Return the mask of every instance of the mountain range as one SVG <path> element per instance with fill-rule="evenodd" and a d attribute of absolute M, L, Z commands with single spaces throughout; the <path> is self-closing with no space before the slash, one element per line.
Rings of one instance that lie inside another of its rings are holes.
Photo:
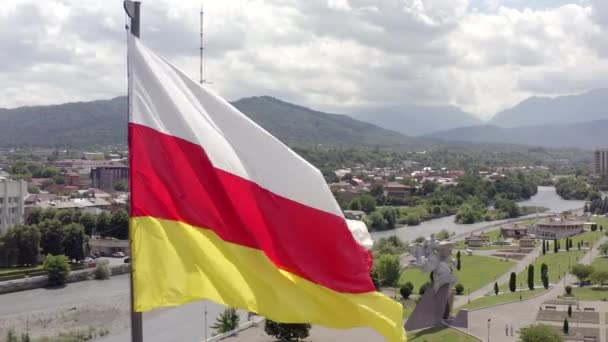
<path fill-rule="evenodd" d="M 604 132 L 608 132 L 608 89 L 597 89 L 582 94 L 554 97 L 531 97 L 512 107 L 498 113 L 487 122 L 483 122 L 472 115 L 453 107 L 437 107 L 405 106 L 400 110 L 394 107 L 384 112 L 380 109 L 375 114 L 370 112 L 365 115 L 353 114 L 353 116 L 388 129 L 393 129 L 401 133 L 438 139 L 452 143 L 456 141 L 483 143 L 489 142 L 528 145 L 547 147 L 571 147 L 592 148 L 608 145 L 608 138 Z"/>
<path fill-rule="evenodd" d="M 9 147 L 78 147 L 108 145 L 125 145 L 127 140 L 126 128 L 127 120 L 127 97 L 118 97 L 113 99 L 88 102 L 69 103 L 48 106 L 23 107 L 12 109 L 0 109 L 0 146 Z M 292 146 L 309 147 L 319 145 L 373 147 L 417 146 L 420 141 L 364 122 L 359 121 L 345 115 L 328 114 L 292 104 L 267 96 L 244 98 L 232 104 L 285 143 Z"/>
<path fill-rule="evenodd" d="M 533 96 L 521 102 L 513 107 L 502 111 L 493 116 L 489 122 L 490 124 L 502 127 L 510 127 L 568 123 L 586 122 L 595 120 L 608 119 L 608 113 L 605 108 L 608 108 L 608 89 L 597 89 L 577 95 L 559 96 L 554 98 Z"/>
<path fill-rule="evenodd" d="M 370 109 L 360 109 L 350 116 L 357 119 L 371 123 L 384 128 L 393 130 L 409 136 L 418 136 L 441 130 L 445 130 L 458 127 L 478 125 L 483 124 L 483 121 L 473 114 L 465 112 L 454 106 L 429 106 L 403 105 L 405 106 L 381 107 Z"/>
<path fill-rule="evenodd" d="M 477 143 L 500 143 L 515 144 L 555 148 L 570 147 L 576 147 L 584 149 L 591 149 L 608 146 L 608 137 L 605 132 L 608 132 L 608 119 L 578 123 L 564 124 L 552 124 L 516 127 L 500 127 L 493 125 L 485 125 L 457 128 L 449 130 L 436 132 L 426 135 L 426 137 L 441 139 L 447 141 L 463 141 Z"/>
<path fill-rule="evenodd" d="M 608 114 L 604 110 L 608 105 L 608 89 L 599 89 L 578 95 L 549 98 L 532 97 L 509 109 L 502 111 L 487 123 L 455 107 L 443 106 L 409 106 L 354 110 L 352 116 L 325 113 L 267 96 L 249 97 L 231 103 L 271 133 L 290 146 L 309 147 L 320 145 L 351 147 L 393 147 L 420 148 L 441 145 L 492 143 L 529 145 L 547 147 L 572 147 L 591 148 L 608 145 L 608 138 L 604 138 L 608 129 Z M 77 147 L 126 144 L 127 101 L 125 96 L 113 99 L 46 106 L 23 107 L 11 109 L 0 109 L 0 147 Z"/>

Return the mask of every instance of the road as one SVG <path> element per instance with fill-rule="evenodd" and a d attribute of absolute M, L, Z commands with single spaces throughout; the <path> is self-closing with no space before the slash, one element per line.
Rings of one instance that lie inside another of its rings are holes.
<path fill-rule="evenodd" d="M 106 342 L 126 342 L 130 340 L 129 321 L 129 275 L 120 275 L 105 281 L 94 280 L 69 284 L 65 288 L 55 289 L 38 289 L 0 295 L 0 336 L 4 336 L 9 328 L 13 327 L 20 331 L 24 331 L 27 325 L 34 336 L 47 336 L 56 334 L 60 331 L 88 329 L 89 326 L 102 326 L 110 328 L 110 335 L 100 340 Z M 223 306 L 210 302 L 201 301 L 174 308 L 160 309 L 144 314 L 144 334 L 146 342 L 168 342 L 172 341 L 189 342 L 201 342 L 204 338 L 204 305 L 207 310 L 207 318 L 208 336 L 211 337 L 212 330 L 208 327 L 214 324 L 216 317 L 224 310 Z M 241 322 L 246 322 L 246 313 L 240 311 Z"/>

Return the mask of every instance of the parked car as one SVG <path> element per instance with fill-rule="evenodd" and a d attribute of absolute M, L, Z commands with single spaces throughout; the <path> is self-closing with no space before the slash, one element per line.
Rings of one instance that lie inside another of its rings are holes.
<path fill-rule="evenodd" d="M 125 257 L 125 254 L 122 252 L 116 252 L 111 255 L 112 257 L 123 258 Z"/>

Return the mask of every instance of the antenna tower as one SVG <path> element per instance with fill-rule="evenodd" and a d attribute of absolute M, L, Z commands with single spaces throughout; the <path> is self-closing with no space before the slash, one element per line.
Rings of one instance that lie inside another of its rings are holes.
<path fill-rule="evenodd" d="M 203 42 L 203 20 L 204 16 L 203 5 L 201 1 L 200 20 L 200 63 L 199 78 L 200 84 L 202 84 L 206 81 L 203 78 L 203 49 L 204 51 Z"/>

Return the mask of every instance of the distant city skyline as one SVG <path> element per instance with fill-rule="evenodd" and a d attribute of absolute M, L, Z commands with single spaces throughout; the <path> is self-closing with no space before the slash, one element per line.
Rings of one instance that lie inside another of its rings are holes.
<path fill-rule="evenodd" d="M 407 104 L 430 105 L 453 105 L 484 119 L 531 96 L 557 96 L 608 87 L 608 46 L 602 38 L 608 33 L 608 2 L 600 0 L 542 0 L 534 1 L 512 0 L 404 0 L 400 1 L 342 0 L 315 1 L 251 0 L 205 2 L 205 78 L 214 82 L 209 86 L 228 99 L 259 95 L 270 95 L 292 102 L 331 112 L 348 112 L 355 108 Z M 109 98 L 126 94 L 126 67 L 125 20 L 121 2 L 53 0 L 47 1 L 19 0 L 5 4 L 0 9 L 0 108 L 48 104 Z M 198 26 L 200 1 L 142 1 L 142 40 L 189 73 L 198 80 Z"/>

